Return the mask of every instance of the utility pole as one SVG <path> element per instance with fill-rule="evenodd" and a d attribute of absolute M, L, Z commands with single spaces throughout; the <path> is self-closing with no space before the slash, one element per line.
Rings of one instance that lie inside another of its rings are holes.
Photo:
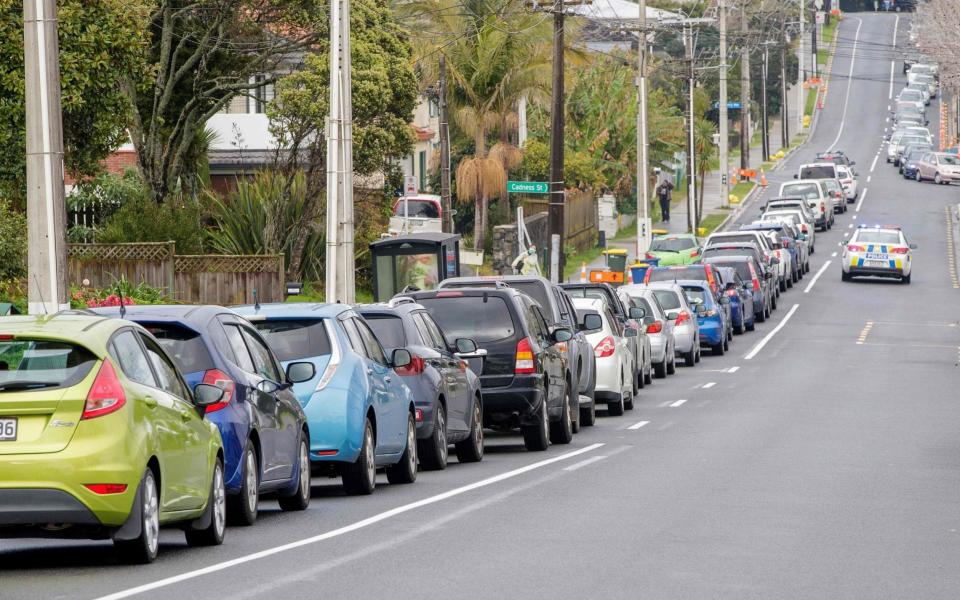
<path fill-rule="evenodd" d="M 325 300 L 332 303 L 337 301 L 338 264 L 339 208 L 339 163 L 341 143 L 340 137 L 341 133 L 340 74 L 340 14 L 340 0 L 332 0 L 330 4 L 330 40 L 329 115 L 326 126 L 327 148 L 326 215 Z"/>
<path fill-rule="evenodd" d="M 450 149 L 448 118 L 445 56 L 442 52 L 439 59 L 439 121 L 441 176 L 441 201 L 443 213 L 442 229 L 443 233 L 453 233 L 453 222 L 451 192 Z"/>
<path fill-rule="evenodd" d="M 695 133 L 694 97 L 695 81 L 693 40 L 692 27 L 684 25 L 684 39 L 686 56 L 688 63 L 688 90 L 689 94 L 688 103 L 688 153 L 689 159 L 688 182 L 688 226 L 692 233 L 696 233 L 699 219 L 696 214 L 696 186 Z"/>
<path fill-rule="evenodd" d="M 637 259 L 639 260 L 649 249 L 651 224 L 649 216 L 650 201 L 649 180 L 647 114 L 647 87 L 646 74 L 647 42 L 646 19 L 646 0 L 639 0 L 638 62 L 638 96 L 637 127 L 637 171 L 636 175 L 637 187 Z"/>
<path fill-rule="evenodd" d="M 781 87 L 781 148 L 785 151 L 788 146 L 790 138 L 789 133 L 789 116 L 787 86 L 786 71 L 786 56 L 787 45 L 785 39 L 780 49 L 781 67 L 780 79 Z"/>
<path fill-rule="evenodd" d="M 798 117 L 797 132 L 802 131 L 804 114 L 804 88 L 803 83 L 806 80 L 804 67 L 805 47 L 805 31 L 805 8 L 804 4 L 805 0 L 798 0 L 799 8 L 799 44 L 798 57 L 799 63 L 798 70 L 797 93 L 797 113 Z"/>
<path fill-rule="evenodd" d="M 355 267 L 352 138 L 352 93 L 351 14 L 350 0 L 341 0 L 340 19 L 340 99 L 341 103 L 340 118 L 342 133 L 340 168 L 340 191 L 339 198 L 341 209 L 340 238 L 342 242 L 340 246 L 339 286 L 337 299 L 348 304 L 355 304 Z"/>
<path fill-rule="evenodd" d="M 56 0 L 24 0 L 24 42 L 25 76 L 28 253 L 28 307 L 30 314 L 52 314 L 69 306 L 67 302 L 66 243 L 66 217 L 63 174 L 63 144 Z"/>
<path fill-rule="evenodd" d="M 811 34 L 812 40 L 811 49 L 812 47 L 811 56 L 811 72 L 813 77 L 819 77 L 818 68 L 819 70 L 817 51 L 818 53 L 818 42 L 817 38 L 818 24 L 816 19 L 817 13 L 816 7 L 813 12 L 814 17 L 811 28 Z"/>
<path fill-rule="evenodd" d="M 750 78 L 750 55 L 748 35 L 748 25 L 746 0 L 741 0 L 740 22 L 742 39 L 741 60 L 741 130 L 740 135 L 741 169 L 749 169 L 750 165 L 750 113 L 751 101 Z"/>
<path fill-rule="evenodd" d="M 564 0 L 558 0 L 554 13 L 553 70 L 553 85 L 551 119 L 551 154 L 548 226 L 551 246 L 551 281 L 558 284 L 561 280 L 564 266 L 563 253 L 565 198 L 564 153 L 564 106 L 565 102 L 564 83 Z"/>
<path fill-rule="evenodd" d="M 767 107 L 768 95 L 768 89 L 769 49 L 769 42 L 765 41 L 762 68 L 762 155 L 764 161 L 769 161 L 770 154 L 769 133 L 768 106 Z"/>
<path fill-rule="evenodd" d="M 728 108 L 728 82 L 727 45 L 726 0 L 719 0 L 718 4 L 719 14 L 719 44 L 720 60 L 719 83 L 719 161 L 721 173 L 721 206 L 726 206 L 729 200 L 729 129 Z"/>

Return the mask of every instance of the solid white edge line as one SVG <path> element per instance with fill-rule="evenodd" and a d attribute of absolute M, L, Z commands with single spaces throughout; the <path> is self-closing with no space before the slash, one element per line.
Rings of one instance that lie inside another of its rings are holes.
<path fill-rule="evenodd" d="M 577 470 L 584 467 L 601 460 L 602 460 L 608 457 L 604 455 L 597 455 L 578 462 L 564 468 L 563 470 L 568 472 Z"/>
<path fill-rule="evenodd" d="M 897 35 L 900 16 L 901 15 L 897 14 L 893 31 L 892 48 L 895 49 L 897 42 Z M 889 99 L 892 99 L 893 91 L 894 77 L 895 61 L 891 61 L 890 89 L 889 94 Z"/>
<path fill-rule="evenodd" d="M 362 529 L 388 519 L 480 488 L 485 487 L 564 460 L 590 452 L 604 446 L 604 443 L 594 443 L 586 447 L 534 463 L 420 500 L 397 507 L 345 526 L 324 533 L 243 556 L 230 560 L 117 592 L 100 597 L 96 600 L 119 600 L 234 567 L 284 552 L 320 542 Z"/>
<path fill-rule="evenodd" d="M 679 407 L 686 403 L 688 401 L 685 399 L 681 399 L 674 402 L 669 405 L 671 407 Z"/>
<path fill-rule="evenodd" d="M 810 292 L 820 277 L 826 270 L 832 262 L 831 260 L 827 260 L 814 276 L 812 280 L 804 290 L 805 294 Z"/>
<path fill-rule="evenodd" d="M 750 360 L 759 353 L 772 338 L 777 333 L 783 328 L 799 307 L 799 304 L 794 304 L 778 325 L 765 336 L 761 341 L 757 343 L 751 351 L 745 356 L 745 360 Z"/>
<path fill-rule="evenodd" d="M 645 426 L 651 422 L 649 421 L 641 421 L 630 426 L 626 429 L 631 430 L 637 430 Z"/>
<path fill-rule="evenodd" d="M 890 68 L 890 77 L 889 90 L 888 99 L 892 99 L 893 95 L 894 74 L 895 70 L 895 61 L 891 61 Z"/>
<path fill-rule="evenodd" d="M 863 204 L 863 203 L 868 191 L 868 188 L 865 188 L 861 193 L 860 198 L 855 208 L 855 212 L 859 212 Z"/>
<path fill-rule="evenodd" d="M 872 163 L 870 170 L 871 174 L 874 171 L 879 157 L 879 152 L 875 157 Z"/>
<path fill-rule="evenodd" d="M 841 117 L 841 122 L 837 132 L 837 136 L 833 143 L 825 151 L 830 152 L 839 142 L 842 135 L 845 124 L 845 119 L 850 97 L 851 86 L 853 79 L 853 74 L 856 61 L 856 54 L 860 31 L 862 24 L 862 19 L 858 19 L 858 25 L 856 31 L 852 50 L 850 67 L 843 110 Z"/>

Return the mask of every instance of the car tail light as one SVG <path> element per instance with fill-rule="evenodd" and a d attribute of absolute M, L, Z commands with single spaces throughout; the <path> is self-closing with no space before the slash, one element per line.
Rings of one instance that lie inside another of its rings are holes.
<path fill-rule="evenodd" d="M 692 258 L 700 256 L 700 251 L 695 249 L 695 250 L 692 251 L 690 255 Z"/>
<path fill-rule="evenodd" d="M 207 414 L 221 410 L 227 407 L 232 400 L 235 390 L 235 383 L 228 375 L 217 369 L 213 369 L 205 371 L 202 383 L 218 387 L 224 391 L 221 401 L 207 406 L 205 412 Z"/>
<path fill-rule="evenodd" d="M 890 253 L 893 254 L 907 254 L 909 249 L 906 247 L 892 247 L 894 248 L 890 248 Z"/>
<path fill-rule="evenodd" d="M 821 202 L 820 208 L 821 214 L 822 215 L 826 214 L 825 213 L 826 208 L 825 207 L 825 203 Z"/>
<path fill-rule="evenodd" d="M 411 363 L 405 366 L 394 370 L 401 376 L 414 376 L 422 374 L 425 368 L 425 362 L 423 358 L 415 354 L 411 353 Z"/>
<path fill-rule="evenodd" d="M 658 333 L 662 332 L 663 326 L 662 321 L 657 320 L 647 325 L 646 332 L 649 334 Z"/>
<path fill-rule="evenodd" d="M 712 291 L 716 293 L 718 289 L 716 281 L 710 268 L 705 268 L 708 283 Z"/>
<path fill-rule="evenodd" d="M 847 250 L 851 252 L 865 252 L 866 248 L 863 246 L 855 244 L 848 244 L 847 246 Z"/>
<path fill-rule="evenodd" d="M 84 487 L 99 495 L 118 494 L 125 492 L 128 486 L 125 484 L 115 484 L 84 484 Z"/>
<path fill-rule="evenodd" d="M 761 286 L 758 278 L 753 278 L 752 281 L 753 290 L 755 291 L 759 291 L 761 290 Z"/>
<path fill-rule="evenodd" d="M 419 423 L 419 422 L 423 422 L 424 415 L 423 414 L 423 410 L 420 408 L 416 408 L 415 411 L 415 421 Z"/>
<path fill-rule="evenodd" d="M 92 386 L 87 396 L 81 419 L 90 419 L 109 414 L 118 410 L 126 404 L 125 392 L 109 359 L 104 359 Z"/>
<path fill-rule="evenodd" d="M 568 346 L 567 342 L 559 342 L 555 344 L 555 346 L 560 353 L 565 354 L 566 354 L 568 350 Z"/>
<path fill-rule="evenodd" d="M 678 326 L 691 319 L 691 316 L 689 312 L 685 310 L 679 311 L 679 313 L 674 324 Z"/>
<path fill-rule="evenodd" d="M 648 251 L 645 255 L 646 259 L 655 259 L 656 257 L 655 255 L 649 252 Z"/>
<path fill-rule="evenodd" d="M 731 289 L 726 291 L 726 295 L 729 297 L 738 297 L 738 293 L 735 289 Z"/>
<path fill-rule="evenodd" d="M 14 339 L 14 335 L 12 334 L 0 334 L 0 341 L 10 341 Z"/>
<path fill-rule="evenodd" d="M 517 344 L 516 351 L 516 359 L 515 374 L 532 374 L 536 372 L 534 361 L 534 356 L 530 342 L 528 338 L 524 338 Z"/>
<path fill-rule="evenodd" d="M 801 230 L 804 234 L 808 233 L 808 228 L 806 224 L 801 224 Z"/>
<path fill-rule="evenodd" d="M 612 356 L 616 348 L 615 342 L 612 336 L 607 336 L 598 343 L 595 348 L 595 356 L 598 358 L 603 358 Z"/>

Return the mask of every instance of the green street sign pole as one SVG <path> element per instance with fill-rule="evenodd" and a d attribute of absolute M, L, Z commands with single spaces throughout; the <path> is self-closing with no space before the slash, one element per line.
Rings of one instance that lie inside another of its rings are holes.
<path fill-rule="evenodd" d="M 535 194 L 549 194 L 549 186 L 548 182 L 513 181 L 508 181 L 507 186 L 507 192 L 510 193 Z"/>

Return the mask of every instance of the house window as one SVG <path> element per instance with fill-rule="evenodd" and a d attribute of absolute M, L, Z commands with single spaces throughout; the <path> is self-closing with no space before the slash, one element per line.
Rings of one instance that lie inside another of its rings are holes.
<path fill-rule="evenodd" d="M 262 114 L 266 112 L 266 107 L 269 102 L 273 100 L 275 94 L 274 83 L 268 83 L 257 86 L 249 91 L 252 97 L 248 97 L 248 113 L 253 114 Z M 251 78 L 251 83 L 261 83 L 267 78 L 263 75 L 258 75 Z"/>
<path fill-rule="evenodd" d="M 439 106 L 437 101 L 430 99 L 428 102 L 429 117 L 433 118 L 439 116 Z"/>
<path fill-rule="evenodd" d="M 422 191 L 426 189 L 427 151 L 419 151 L 419 189 Z"/>

